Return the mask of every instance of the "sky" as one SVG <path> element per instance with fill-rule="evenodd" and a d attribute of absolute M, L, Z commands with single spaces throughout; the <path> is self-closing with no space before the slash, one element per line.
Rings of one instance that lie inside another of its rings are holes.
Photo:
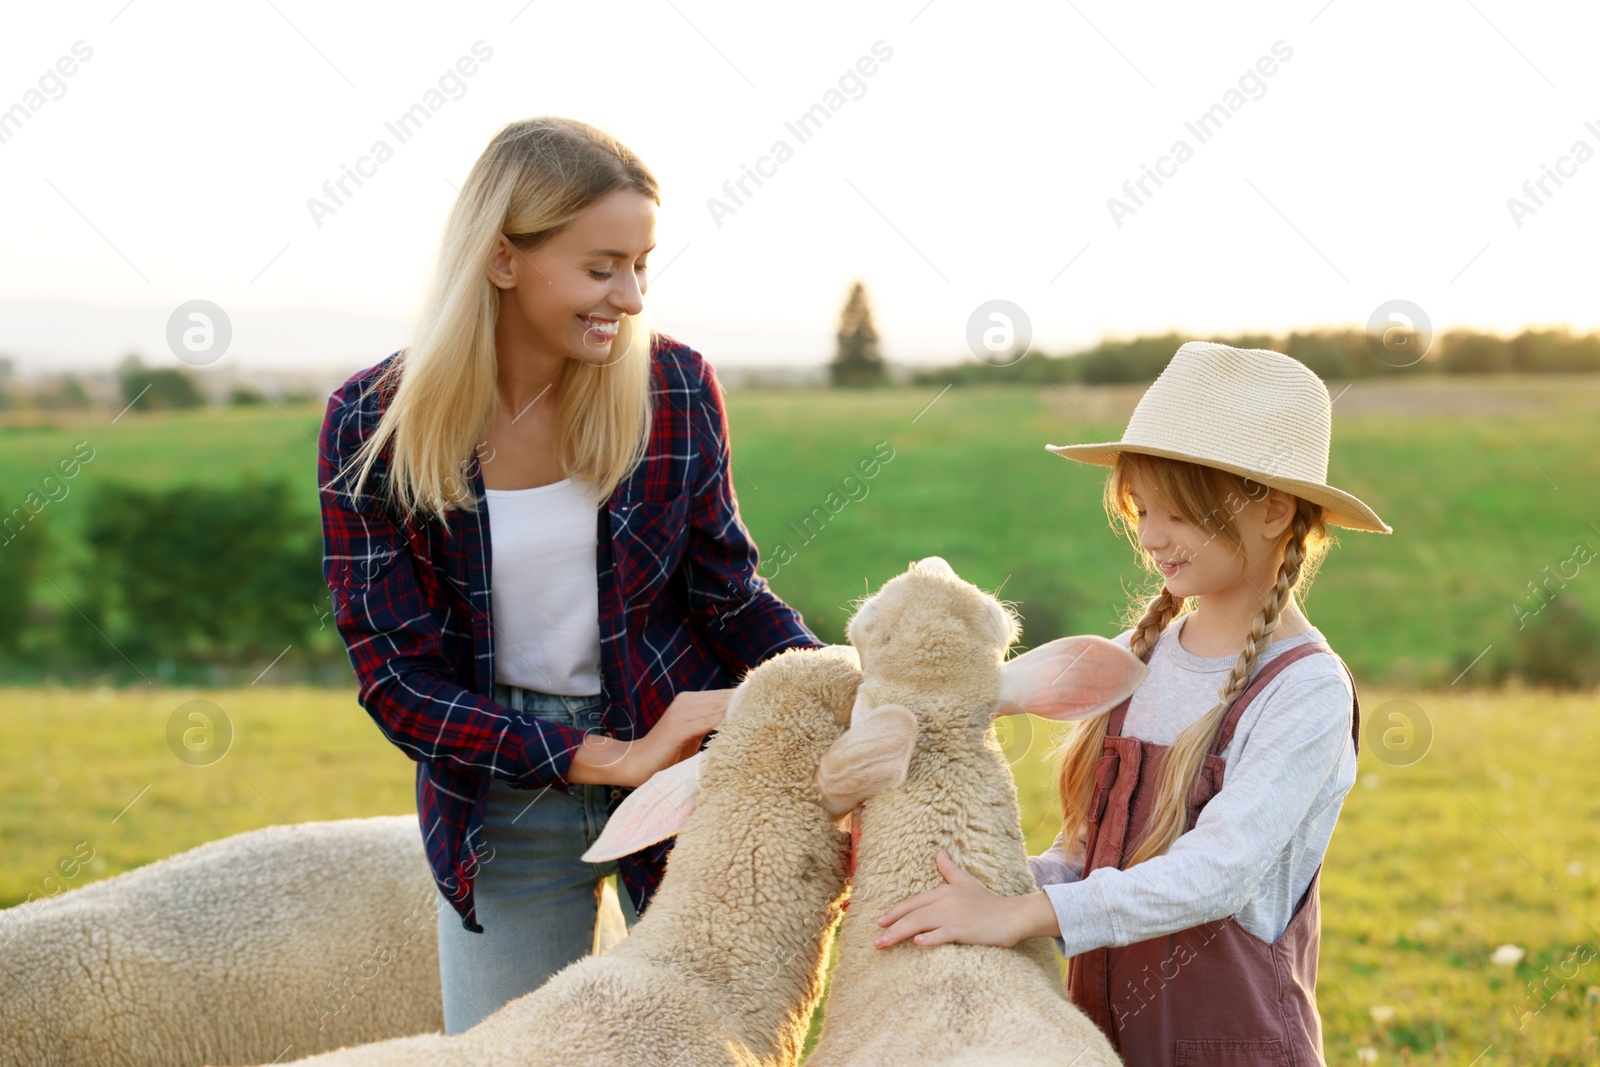
<path fill-rule="evenodd" d="M 767 6 L 687 0 L 555 5 L 539 0 L 465 4 L 115 1 L 13 8 L 0 48 L 0 193 L 7 208 L 0 257 L 0 350 L 23 363 L 109 363 L 127 346 L 164 361 L 167 316 L 191 299 L 217 304 L 235 326 L 226 360 L 257 366 L 370 365 L 404 343 L 456 190 L 498 127 L 526 115 L 566 114 L 609 130 L 646 160 L 663 192 L 647 307 L 653 324 L 723 365 L 815 365 L 831 357 L 837 319 L 852 279 L 866 282 L 887 358 L 908 363 L 969 359 L 990 301 L 1006 301 L 1038 350 L 1059 354 L 1108 338 L 1174 331 L 1198 337 L 1358 325 L 1403 300 L 1436 331 L 1459 325 L 1509 334 L 1532 324 L 1597 328 L 1595 235 L 1600 234 L 1600 75 L 1582 43 L 1600 37 L 1600 12 L 1588 5 L 1350 0 L 1234 4 L 920 1 Z M 387 125 L 420 102 L 430 117 L 402 142 Z M 349 168 L 367 174 L 335 207 L 323 188 Z"/>

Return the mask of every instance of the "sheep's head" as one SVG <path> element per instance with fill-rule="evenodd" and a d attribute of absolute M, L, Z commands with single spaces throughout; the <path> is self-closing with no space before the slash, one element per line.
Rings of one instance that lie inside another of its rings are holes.
<path fill-rule="evenodd" d="M 741 722 L 757 729 L 789 722 L 796 715 L 803 716 L 807 722 L 845 724 L 860 679 L 859 658 L 852 646 L 832 645 L 809 649 L 789 649 L 769 658 L 745 674 L 733 693 L 726 720 L 717 733 L 725 734 L 732 723 Z"/>
<path fill-rule="evenodd" d="M 989 684 L 997 688 L 999 665 L 1021 630 L 1014 615 L 994 597 L 959 577 L 943 559 L 930 556 L 884 584 L 878 593 L 862 604 L 848 625 L 848 637 L 860 655 L 864 677 L 885 683 L 945 687 Z"/>
<path fill-rule="evenodd" d="M 750 671 L 730 698 L 727 715 L 706 750 L 663 770 L 632 792 L 613 813 L 600 837 L 582 857 L 588 862 L 600 862 L 633 852 L 674 835 L 695 810 L 708 766 L 712 777 L 725 782 L 802 783 L 813 779 L 823 754 L 848 723 L 860 679 L 857 654 L 850 646 L 830 646 L 819 649 L 787 649 Z M 877 763 L 865 770 L 852 784 L 869 794 L 904 781 L 905 759 L 897 765 Z M 820 780 L 817 800 L 834 817 L 851 809 L 825 797 Z"/>
<path fill-rule="evenodd" d="M 1024 712 L 1058 720 L 1080 720 L 1108 710 L 1135 691 L 1148 672 L 1144 663 L 1119 644 L 1095 635 L 1060 637 L 1006 662 L 1005 652 L 1021 632 L 1015 616 L 997 599 L 958 577 L 943 559 L 930 556 L 889 581 L 861 606 L 848 625 L 848 635 L 859 653 L 863 679 L 851 720 L 858 726 L 881 709 L 870 705 L 868 690 L 885 683 L 904 700 L 920 692 L 946 693 L 978 687 L 976 714 L 1015 714 Z"/>

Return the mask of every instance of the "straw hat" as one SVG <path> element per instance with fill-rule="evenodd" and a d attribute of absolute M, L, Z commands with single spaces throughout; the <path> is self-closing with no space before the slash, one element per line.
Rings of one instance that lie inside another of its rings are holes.
<path fill-rule="evenodd" d="M 1240 349 L 1213 342 L 1185 342 L 1138 403 L 1121 441 L 1045 447 L 1064 457 L 1111 467 L 1122 451 L 1189 461 L 1220 468 L 1323 505 L 1325 522 L 1356 530 L 1391 534 L 1391 528 L 1363 501 L 1326 483 L 1331 431 L 1331 402 L 1325 385 L 1313 371 L 1287 355 L 1265 349 Z"/>

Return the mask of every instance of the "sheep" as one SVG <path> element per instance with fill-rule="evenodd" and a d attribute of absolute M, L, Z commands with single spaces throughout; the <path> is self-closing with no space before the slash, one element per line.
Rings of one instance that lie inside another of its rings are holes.
<path fill-rule="evenodd" d="M 592 862 L 624 854 L 677 833 L 662 883 L 631 933 L 607 953 L 570 963 L 539 988 L 505 1005 L 463 1034 L 393 1039 L 302 1060 L 305 1067 L 418 1067 L 443 1063 L 540 1067 L 601 1064 L 797 1065 L 813 1011 L 822 994 L 828 946 L 843 909 L 850 836 L 837 824 L 858 798 L 824 799 L 816 780 L 818 763 L 848 722 L 860 677 L 853 650 L 842 647 L 782 651 L 748 673 L 732 695 L 726 719 L 703 752 L 654 777 L 621 804 L 584 858 Z M 909 745 L 894 735 L 914 733 L 915 722 L 890 714 L 859 739 L 851 752 L 851 787 L 862 797 L 904 780 L 905 759 L 881 759 L 884 749 L 909 754 Z"/>
<path fill-rule="evenodd" d="M 443 1027 L 437 947 L 437 896 L 414 815 L 271 826 L 219 840 L 47 900 L 0 911 L 0 1026 L 7 1064 L 154 1067 L 253 1063 Z"/>
<path fill-rule="evenodd" d="M 933 858 L 940 848 L 998 895 L 1019 895 L 1036 890 L 1023 843 L 1014 781 L 991 728 L 994 715 L 1024 711 L 1074 719 L 1104 711 L 1132 692 L 1144 675 L 1144 664 L 1112 642 L 1098 637 L 1062 638 L 1003 665 L 1003 656 L 1018 634 L 1017 622 L 999 601 L 957 577 L 944 560 L 931 556 L 890 581 L 860 607 L 847 630 L 860 655 L 863 677 L 849 731 L 825 757 L 818 773 L 824 788 L 844 793 L 853 774 L 849 749 L 859 728 L 880 714 L 910 710 L 918 727 L 905 785 L 867 799 L 861 809 L 851 902 L 842 929 L 821 1035 L 806 1067 L 916 1063 L 1057 1064 L 1097 1067 L 1121 1063 L 1104 1034 L 1068 1001 L 1060 982 L 1058 958 L 1051 938 L 1030 938 L 1011 948 L 956 944 L 923 947 L 909 941 L 879 950 L 877 917 L 903 899 L 943 884 Z"/>

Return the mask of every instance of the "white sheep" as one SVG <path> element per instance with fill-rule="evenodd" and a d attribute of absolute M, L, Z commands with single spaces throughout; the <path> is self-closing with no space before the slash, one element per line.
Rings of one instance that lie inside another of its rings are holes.
<path fill-rule="evenodd" d="M 297 1057 L 349 1044 L 443 1029 L 437 942 L 437 896 L 414 815 L 272 826 L 218 840 L 57 897 L 0 911 L 0 1031 L 7 1065 L 117 1065 L 121 1067 L 190 1067 L 199 1063 L 238 1064 Z"/>
<path fill-rule="evenodd" d="M 725 720 L 704 752 L 651 779 L 620 805 L 586 859 L 592 862 L 630 852 L 678 832 L 661 885 L 631 933 L 608 953 L 573 962 L 536 990 L 514 1000 L 463 1034 L 414 1037 L 341 1050 L 304 1061 L 304 1067 L 419 1067 L 444 1063 L 515 1067 L 573 1067 L 601 1064 L 761 1067 L 797 1064 L 812 1014 L 823 992 L 827 952 L 844 900 L 849 837 L 835 822 L 859 797 L 826 804 L 816 782 L 818 763 L 848 722 L 860 677 L 852 649 L 787 649 L 751 671 L 733 693 Z M 906 761 L 879 758 L 886 746 L 909 752 L 909 746 L 862 740 L 852 749 L 852 789 L 864 796 L 902 781 Z M 908 715 L 898 722 L 902 732 L 915 728 Z M 895 732 L 878 725 L 880 740 Z"/>
<path fill-rule="evenodd" d="M 1138 659 L 1103 637 L 1064 638 L 1003 664 L 1006 651 L 1018 634 L 1015 619 L 997 600 L 956 576 L 945 562 L 933 556 L 888 582 L 852 618 L 848 633 L 861 658 L 863 678 L 850 730 L 824 759 L 819 776 L 825 788 L 847 793 L 856 758 L 849 752 L 861 727 L 883 714 L 911 712 L 918 727 L 905 785 L 867 799 L 862 807 L 853 891 L 825 1009 L 822 1035 L 806 1067 L 894 1064 L 1066 1064 L 1100 1067 L 1121 1063 L 1105 1036 L 1065 997 L 1052 939 L 1032 937 L 1011 948 L 956 944 L 922 947 L 908 940 L 879 950 L 877 917 L 905 898 L 944 884 L 933 859 L 940 848 L 997 895 L 1018 895 L 1036 891 L 1021 833 L 1015 785 L 991 725 L 995 715 L 1023 711 L 1075 719 L 1110 708 L 1135 689 L 1146 669 Z"/>

